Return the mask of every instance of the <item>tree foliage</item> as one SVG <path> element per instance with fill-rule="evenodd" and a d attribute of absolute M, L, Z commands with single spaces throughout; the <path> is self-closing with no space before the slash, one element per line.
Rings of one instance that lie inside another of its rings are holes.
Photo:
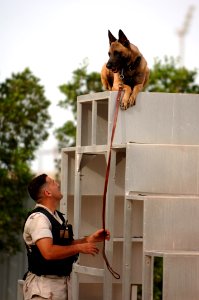
<path fill-rule="evenodd" d="M 185 67 L 181 67 L 178 60 L 171 57 L 165 57 L 163 62 L 159 59 L 155 59 L 154 65 L 150 72 L 150 78 L 149 83 L 147 89 L 149 92 L 153 92 L 176 93 L 194 93 L 199 94 L 199 86 L 196 82 L 197 75 L 198 75 L 196 70 L 189 70 Z"/>
<path fill-rule="evenodd" d="M 7 79 L 2 83 L 0 83 L 0 253 L 13 254 L 19 249 L 20 245 L 18 240 L 21 233 L 24 216 L 25 206 L 25 200 L 27 200 L 27 184 L 32 176 L 30 164 L 34 157 L 35 151 L 42 142 L 47 139 L 48 135 L 47 130 L 51 124 L 48 109 L 50 102 L 44 97 L 44 88 L 39 83 L 39 79 L 34 76 L 29 69 L 25 69 L 22 73 L 12 74 L 11 78 Z"/>

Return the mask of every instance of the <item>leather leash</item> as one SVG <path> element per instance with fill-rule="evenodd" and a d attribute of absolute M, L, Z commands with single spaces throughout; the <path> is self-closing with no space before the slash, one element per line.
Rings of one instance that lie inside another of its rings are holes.
<path fill-rule="evenodd" d="M 123 86 L 122 84 L 119 88 L 116 100 L 116 104 L 114 116 L 114 120 L 113 124 L 112 131 L 110 146 L 108 160 L 108 164 L 107 164 L 105 180 L 104 189 L 103 200 L 102 219 L 103 226 L 104 232 L 106 229 L 105 220 L 106 202 L 107 189 L 108 185 L 110 169 L 111 155 L 111 150 L 115 132 L 118 114 L 120 104 L 120 100 L 123 88 Z M 108 269 L 111 273 L 116 279 L 120 279 L 120 275 L 115 271 L 114 271 L 110 265 L 105 252 L 105 234 L 104 236 L 103 245 L 102 254 Z"/>

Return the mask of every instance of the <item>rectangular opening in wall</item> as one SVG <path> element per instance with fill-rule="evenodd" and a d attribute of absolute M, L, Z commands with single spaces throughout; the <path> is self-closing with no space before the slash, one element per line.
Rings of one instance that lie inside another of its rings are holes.
<path fill-rule="evenodd" d="M 61 190 L 63 197 L 60 203 L 60 205 L 59 209 L 64 213 L 66 218 L 71 222 L 73 222 L 73 214 L 70 213 L 69 207 L 69 203 L 74 202 L 74 188 L 75 168 L 75 150 L 72 146 L 70 150 L 66 150 L 64 149 L 62 153 L 61 164 Z"/>
<path fill-rule="evenodd" d="M 142 285 L 140 284 L 141 285 L 137 285 L 137 300 L 142 300 Z"/>
<path fill-rule="evenodd" d="M 124 214 L 124 197 L 120 196 L 116 196 L 115 199 L 114 216 L 114 238 L 118 239 L 119 238 L 123 238 L 123 232 Z"/>
<path fill-rule="evenodd" d="M 87 146 L 91 145 L 92 141 L 92 102 L 85 102 L 81 104 L 82 106 L 81 126 L 81 146 Z"/>
<path fill-rule="evenodd" d="M 74 196 L 69 195 L 67 198 L 67 211 L 65 212 L 67 217 L 68 222 L 74 226 Z"/>
<path fill-rule="evenodd" d="M 98 195 L 92 196 L 87 196 L 82 196 L 81 201 L 82 202 L 81 209 L 81 225 L 80 232 L 81 236 L 86 236 L 97 230 L 102 227 L 102 200 L 103 200 L 101 196 L 96 196 Z"/>
<path fill-rule="evenodd" d="M 130 299 L 142 300 L 142 286 L 141 284 L 137 285 L 133 284 L 131 286 L 131 297 Z"/>
<path fill-rule="evenodd" d="M 83 156 L 81 162 L 81 194 L 84 195 L 99 195 L 103 196 L 106 167 L 106 162 L 105 155 L 103 154 L 83 154 Z"/>
<path fill-rule="evenodd" d="M 142 239 L 143 237 L 143 201 L 135 200 L 133 200 L 131 206 L 132 204 L 132 236 L 134 239 L 134 240 L 138 239 Z"/>
<path fill-rule="evenodd" d="M 68 173 L 68 195 L 74 195 L 74 186 L 75 170 L 75 151 L 70 151 L 72 152 L 68 152 L 68 171 L 67 169 Z"/>
<path fill-rule="evenodd" d="M 113 258 L 112 262 L 113 263 L 109 262 L 111 266 L 111 267 L 114 271 L 120 275 L 120 279 L 113 278 L 113 283 L 122 283 L 122 275 L 123 257 L 123 243 L 119 242 L 114 242 L 113 245 Z"/>
<path fill-rule="evenodd" d="M 100 100 L 96 101 L 97 105 L 97 113 L 96 130 L 96 145 L 106 145 L 108 142 L 108 99 L 104 100 Z"/>
<path fill-rule="evenodd" d="M 80 283 L 79 288 L 79 300 L 99 300 L 103 299 L 103 286 L 102 284 L 94 283 Z"/>
<path fill-rule="evenodd" d="M 156 300 L 162 300 L 162 298 L 163 292 L 162 294 L 163 286 L 163 258 L 161 257 L 154 257 L 154 261 L 153 278 L 153 299 Z"/>
<path fill-rule="evenodd" d="M 126 149 L 122 148 L 118 150 L 117 149 L 116 160 L 116 167 L 115 184 L 115 194 L 118 196 L 124 196 L 125 194 L 125 180 L 126 162 Z"/>
<path fill-rule="evenodd" d="M 121 300 L 122 298 L 122 284 L 120 283 L 113 283 L 113 289 L 112 296 L 112 300 Z"/>
<path fill-rule="evenodd" d="M 79 264 L 87 267 L 103 269 L 104 267 L 104 260 L 102 255 L 102 251 L 103 243 L 98 243 L 97 246 L 99 250 L 99 254 L 97 255 L 91 256 L 93 255 L 87 255 L 80 253 L 79 258 Z M 89 280 L 91 281 L 92 276 L 89 276 Z M 100 279 L 102 278 L 100 277 L 96 277 Z M 85 278 L 85 275 L 84 276 Z"/>

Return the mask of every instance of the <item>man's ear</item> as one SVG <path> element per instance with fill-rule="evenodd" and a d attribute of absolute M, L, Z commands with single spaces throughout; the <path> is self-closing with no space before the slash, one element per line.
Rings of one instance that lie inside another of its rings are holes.
<path fill-rule="evenodd" d="M 51 196 L 51 192 L 50 192 L 46 189 L 43 190 L 44 196 L 48 197 Z"/>

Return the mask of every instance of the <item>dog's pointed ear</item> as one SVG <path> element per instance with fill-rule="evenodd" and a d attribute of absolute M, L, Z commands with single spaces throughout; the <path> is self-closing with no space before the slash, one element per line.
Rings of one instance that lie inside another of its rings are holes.
<path fill-rule="evenodd" d="M 117 40 L 108 29 L 108 34 L 110 46 L 111 44 L 111 43 L 116 41 Z"/>
<path fill-rule="evenodd" d="M 123 46 L 128 47 L 130 46 L 130 42 L 129 41 L 121 29 L 119 31 L 119 39 L 118 40 Z"/>

